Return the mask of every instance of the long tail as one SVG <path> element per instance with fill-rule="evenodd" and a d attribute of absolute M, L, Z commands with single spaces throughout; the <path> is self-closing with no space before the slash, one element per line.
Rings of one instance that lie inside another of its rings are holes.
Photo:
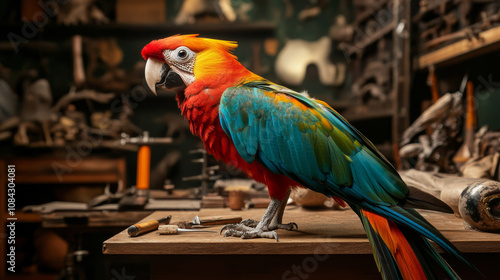
<path fill-rule="evenodd" d="M 382 216 L 366 210 L 353 208 L 360 218 L 365 229 L 372 248 L 377 265 L 384 279 L 435 279 L 445 275 L 450 279 L 461 279 L 447 262 L 442 258 L 429 241 L 422 233 L 409 227 L 401 226 L 397 223 Z M 463 262 L 475 269 L 473 265 L 466 261 L 462 254 L 434 228 L 432 226 L 432 240 Z M 420 216 L 416 211 L 416 215 Z"/>

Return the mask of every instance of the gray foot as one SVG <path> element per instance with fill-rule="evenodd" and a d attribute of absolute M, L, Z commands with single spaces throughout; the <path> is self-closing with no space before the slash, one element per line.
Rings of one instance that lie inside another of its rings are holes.
<path fill-rule="evenodd" d="M 228 224 L 222 227 L 220 231 L 220 234 L 222 234 L 222 232 L 230 230 L 241 231 L 250 231 L 255 230 L 255 227 L 250 227 L 242 223 L 234 224 Z"/>
<path fill-rule="evenodd" d="M 241 230 L 234 229 L 230 228 L 226 228 L 225 231 L 224 236 L 227 237 L 232 236 L 236 237 L 240 237 L 243 239 L 263 238 L 267 238 L 274 239 L 278 242 L 278 236 L 276 232 L 274 231 L 265 231 L 261 229 Z"/>

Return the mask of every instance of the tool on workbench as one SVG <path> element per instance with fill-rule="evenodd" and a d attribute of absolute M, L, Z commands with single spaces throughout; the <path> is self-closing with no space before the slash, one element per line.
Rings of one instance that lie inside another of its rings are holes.
<path fill-rule="evenodd" d="M 200 229 L 190 229 L 180 228 L 179 226 L 173 225 L 160 225 L 158 229 L 159 234 L 162 235 L 174 235 L 179 233 L 177 232 L 218 232 L 216 231 Z"/>
<path fill-rule="evenodd" d="M 150 137 L 148 132 L 144 130 L 143 135 L 136 137 L 130 137 L 126 134 L 122 134 L 122 138 L 120 141 L 120 145 L 131 144 L 138 145 L 139 147 L 137 158 L 137 168 L 136 191 L 133 195 L 123 197 L 119 203 L 119 207 L 121 210 L 128 209 L 143 209 L 148 202 L 149 198 L 150 173 L 151 145 L 156 144 L 171 144 L 174 140 L 169 137 L 156 138 Z"/>
<path fill-rule="evenodd" d="M 224 215 L 220 216 L 208 216 L 202 217 L 196 216 L 193 220 L 192 222 L 181 222 L 178 224 L 179 228 L 188 229 L 190 229 L 194 227 L 201 227 L 215 225 L 222 225 L 234 223 L 238 223 L 242 221 L 242 217 L 237 215 Z"/>
<path fill-rule="evenodd" d="M 170 214 L 170 216 L 156 220 L 154 220 L 137 224 L 135 224 L 129 227 L 127 231 L 130 236 L 137 236 L 141 234 L 155 230 L 161 225 L 165 225 L 169 224 L 172 216 Z"/>
<path fill-rule="evenodd" d="M 196 216 L 193 220 L 193 224 L 196 225 L 216 225 L 232 223 L 238 223 L 242 221 L 242 217 L 238 215 L 223 215 L 221 216 L 208 216 L 202 217 Z"/>

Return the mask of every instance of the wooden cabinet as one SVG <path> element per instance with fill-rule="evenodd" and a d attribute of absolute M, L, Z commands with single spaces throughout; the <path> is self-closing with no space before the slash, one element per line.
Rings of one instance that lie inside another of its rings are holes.
<path fill-rule="evenodd" d="M 18 228 L 20 223 L 41 223 L 40 213 L 23 213 L 23 200 L 40 193 L 39 187 L 49 192 L 53 191 L 53 187 L 57 187 L 71 191 L 72 188 L 81 187 L 86 185 L 93 186 L 102 190 L 106 184 L 115 184 L 119 191 L 126 187 L 126 165 L 125 158 L 119 157 L 114 158 L 93 156 L 72 159 L 68 156 L 63 158 L 49 157 L 15 158 L 0 160 L 0 176 L 1 180 L 0 203 L 0 220 L 2 231 L 0 246 L 0 254 L 5 257 L 7 253 L 7 240 L 10 230 L 6 228 L 7 224 L 14 222 Z M 5 280 L 6 266 L 6 261 L 1 261 L 0 266 L 0 278 Z M 8 198 L 14 198 L 15 210 L 8 209 Z M 13 230 L 16 235 L 31 234 L 18 230 Z M 15 189 L 14 195 L 10 197 L 7 188 Z M 56 193 L 46 195 L 56 201 Z M 72 195 L 81 199 L 85 199 L 77 192 Z M 8 172 L 8 166 L 13 166 L 15 172 Z M 9 185 L 12 181 L 15 185 Z"/>

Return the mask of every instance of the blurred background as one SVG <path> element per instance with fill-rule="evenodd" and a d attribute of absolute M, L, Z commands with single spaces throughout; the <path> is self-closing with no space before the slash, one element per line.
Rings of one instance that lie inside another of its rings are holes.
<path fill-rule="evenodd" d="M 499 1 L 393 0 L 311 0 L 307 1 L 285 0 L 141 0 L 5 0 L 0 3 L 0 164 L 2 179 L 1 222 L 6 223 L 7 165 L 15 165 L 17 236 L 17 269 L 23 273 L 7 274 L 15 279 L 104 279 L 101 242 L 156 209 L 195 209 L 218 206 L 215 193 L 227 200 L 227 194 L 220 190 L 221 180 L 245 179 L 241 173 L 229 166 L 220 165 L 204 153 L 200 140 L 190 134 L 188 123 L 181 116 L 173 92 L 161 92 L 155 97 L 144 82 L 144 61 L 139 52 L 149 41 L 177 34 L 199 34 L 204 37 L 235 41 L 239 44 L 235 54 L 243 65 L 258 75 L 327 102 L 370 139 L 397 168 L 463 174 L 467 160 L 488 157 L 490 178 L 498 180 L 498 158 L 500 119 L 497 109 L 500 104 L 500 5 Z M 193 206 L 178 206 L 167 203 L 149 209 L 140 198 L 146 188 L 148 199 L 184 199 L 202 202 Z M 266 198 L 266 192 L 254 187 L 256 197 Z M 2 232 L 2 257 L 6 248 L 6 233 Z M 139 166 L 151 170 L 145 175 L 137 175 Z M 429 117 L 416 121 L 427 108 Z M 1 273 L 7 271 L 2 260 Z"/>

